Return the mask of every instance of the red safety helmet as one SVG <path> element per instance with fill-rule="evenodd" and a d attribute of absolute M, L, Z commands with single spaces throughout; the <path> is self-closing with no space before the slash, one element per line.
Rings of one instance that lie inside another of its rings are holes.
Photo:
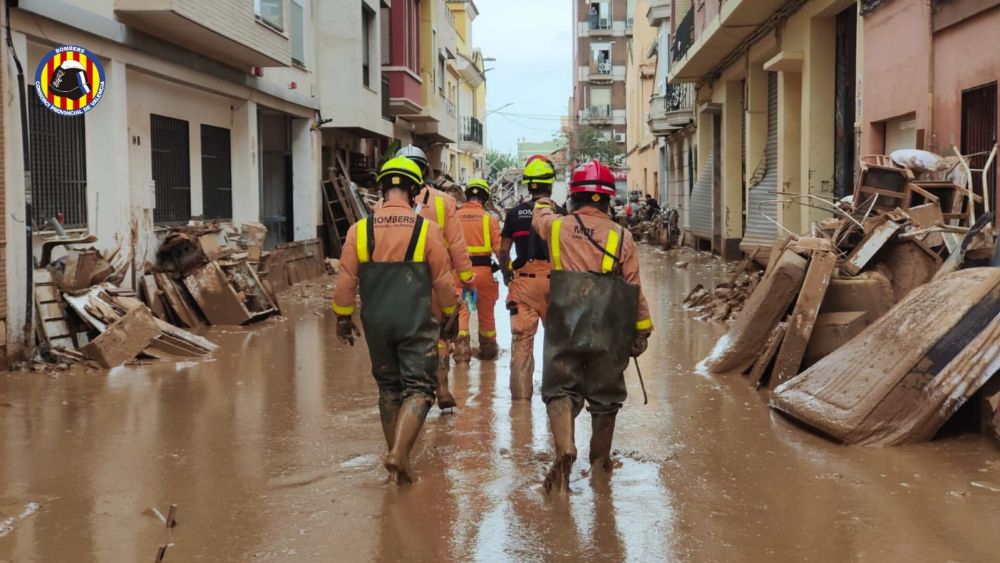
<path fill-rule="evenodd" d="M 588 193 L 608 196 L 612 197 L 616 195 L 616 185 L 614 175 L 610 169 L 597 160 L 593 160 L 578 167 L 573 173 L 570 185 L 570 194 Z"/>

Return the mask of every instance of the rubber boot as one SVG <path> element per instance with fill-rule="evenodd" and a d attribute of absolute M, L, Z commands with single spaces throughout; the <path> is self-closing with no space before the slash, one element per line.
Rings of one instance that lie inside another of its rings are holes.
<path fill-rule="evenodd" d="M 410 455 L 433 401 L 429 396 L 418 394 L 408 397 L 403 401 L 398 414 L 394 431 L 393 446 L 384 460 L 384 465 L 389 473 L 389 481 L 399 485 L 405 485 L 413 482 L 413 477 L 410 467 Z"/>
<path fill-rule="evenodd" d="M 469 363 L 472 353 L 470 343 L 470 337 L 467 335 L 462 335 L 455 339 L 453 356 L 456 363 Z"/>
<path fill-rule="evenodd" d="M 570 472 L 577 456 L 574 437 L 574 411 L 571 399 L 567 398 L 558 398 L 549 402 L 547 409 L 548 416 L 555 447 L 555 458 L 545 478 L 544 487 L 547 492 L 568 490 Z"/>
<path fill-rule="evenodd" d="M 495 337 L 484 337 L 480 337 L 479 359 L 487 361 L 494 360 L 499 356 L 499 348 Z"/>
<path fill-rule="evenodd" d="M 456 402 L 449 389 L 449 384 L 448 377 L 450 369 L 448 356 L 442 356 L 436 373 L 437 385 L 436 395 L 438 407 L 442 410 L 454 408 L 456 406 Z"/>
<path fill-rule="evenodd" d="M 531 400 L 533 391 L 534 353 L 533 338 L 527 338 L 520 335 L 514 335 L 512 348 L 510 374 L 510 388 L 512 400 Z"/>
<path fill-rule="evenodd" d="M 592 432 L 589 457 L 593 474 L 597 475 L 601 473 L 610 474 L 613 468 L 611 452 L 617 412 L 609 413 L 592 413 Z"/>
<path fill-rule="evenodd" d="M 378 406 L 379 406 L 380 419 L 387 447 L 387 451 L 391 451 L 393 446 L 396 421 L 400 408 L 401 400 L 398 394 L 390 395 L 384 395 L 380 394 Z"/>

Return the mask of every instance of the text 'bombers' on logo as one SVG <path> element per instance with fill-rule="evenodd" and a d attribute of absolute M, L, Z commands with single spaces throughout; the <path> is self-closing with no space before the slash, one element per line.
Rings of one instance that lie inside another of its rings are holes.
<path fill-rule="evenodd" d="M 61 46 L 51 51 L 40 61 L 35 74 L 35 91 L 45 107 L 59 115 L 74 116 L 81 115 L 94 107 L 102 98 L 106 84 L 106 77 L 104 69 L 97 57 L 86 49 L 76 46 Z"/>

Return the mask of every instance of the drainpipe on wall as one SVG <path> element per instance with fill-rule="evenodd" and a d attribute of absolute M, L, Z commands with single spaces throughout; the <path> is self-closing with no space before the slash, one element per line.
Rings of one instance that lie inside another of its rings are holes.
<path fill-rule="evenodd" d="M 15 51 L 10 28 L 10 7 L 17 7 L 17 0 L 10 0 L 5 4 L 6 28 L 7 33 L 6 41 L 17 70 L 17 82 L 20 111 L 21 135 L 23 158 L 25 200 L 24 214 L 26 255 L 27 259 L 26 276 L 26 301 L 24 330 L 26 359 L 31 359 L 34 354 L 33 315 L 34 304 L 33 293 L 33 272 L 34 266 L 32 240 L 32 187 L 30 145 L 29 141 L 26 90 L 23 67 Z"/>
<path fill-rule="evenodd" d="M 934 86 L 935 64 L 934 56 L 935 52 L 934 47 L 934 36 L 933 7 L 928 3 L 926 9 L 930 12 L 928 15 L 928 35 L 929 45 L 928 52 L 929 56 L 928 73 L 928 98 L 927 102 L 928 116 L 927 130 L 925 135 L 924 150 L 929 150 L 937 144 L 934 139 L 934 95 L 935 91 Z"/>

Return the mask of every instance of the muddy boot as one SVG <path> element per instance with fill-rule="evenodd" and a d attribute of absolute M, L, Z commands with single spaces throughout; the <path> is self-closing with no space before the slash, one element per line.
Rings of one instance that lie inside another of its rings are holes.
<path fill-rule="evenodd" d="M 387 447 L 387 451 L 391 451 L 393 446 L 394 440 L 395 427 L 398 413 L 400 409 L 401 400 L 398 394 L 388 395 L 381 395 L 378 402 L 381 423 Z"/>
<path fill-rule="evenodd" d="M 512 400 L 530 400 L 533 392 L 534 357 L 533 340 L 515 335 L 512 347 L 510 374 L 510 388 Z"/>
<path fill-rule="evenodd" d="M 472 354 L 470 344 L 470 337 L 467 335 L 462 335 L 457 338 L 454 343 L 454 349 L 453 356 L 456 363 L 469 363 Z"/>
<path fill-rule="evenodd" d="M 454 408 L 456 406 L 456 402 L 449 389 L 448 377 L 450 369 L 447 357 L 443 357 L 436 374 L 437 382 L 437 388 L 436 393 L 438 407 L 442 410 Z"/>
<path fill-rule="evenodd" d="M 409 462 L 411 452 L 433 401 L 430 397 L 418 394 L 409 397 L 403 401 L 398 414 L 394 431 L 393 446 L 383 462 L 389 474 L 390 482 L 400 485 L 405 485 L 413 482 Z"/>
<path fill-rule="evenodd" d="M 574 438 L 574 411 L 572 401 L 568 398 L 559 398 L 552 401 L 546 406 L 555 447 L 555 458 L 545 478 L 544 487 L 547 492 L 568 490 L 569 476 L 577 455 Z"/>
<path fill-rule="evenodd" d="M 592 413 L 592 432 L 589 457 L 593 474 L 598 475 L 602 473 L 609 475 L 613 468 L 613 463 L 611 455 L 611 450 L 617 412 L 609 413 Z"/>
<path fill-rule="evenodd" d="M 499 356 L 499 348 L 495 337 L 480 337 L 479 359 L 487 361 L 494 360 Z"/>

